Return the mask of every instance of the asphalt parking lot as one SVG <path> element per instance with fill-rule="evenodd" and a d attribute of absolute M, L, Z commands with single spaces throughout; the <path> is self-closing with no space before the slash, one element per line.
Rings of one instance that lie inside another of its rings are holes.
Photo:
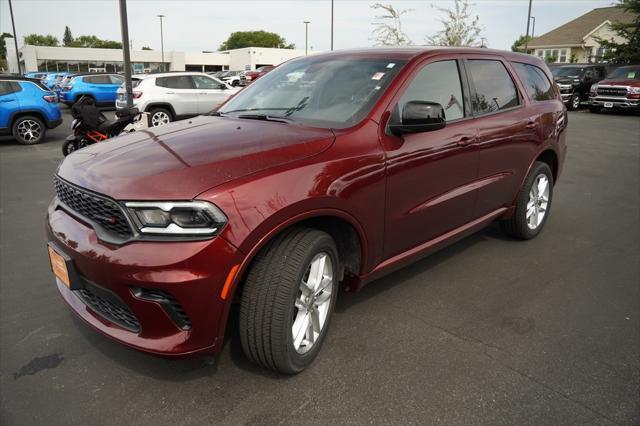
<path fill-rule="evenodd" d="M 550 219 L 540 237 L 528 242 L 508 240 L 493 226 L 403 270 L 383 278 L 354 294 L 341 292 L 327 341 L 315 363 L 298 377 L 282 377 L 256 368 L 243 357 L 237 337 L 233 331 L 216 366 L 203 359 L 172 361 L 151 357 L 110 342 L 77 320 L 58 295 L 48 263 L 43 218 L 52 193 L 52 176 L 62 156 L 60 147 L 69 130 L 69 118 L 39 146 L 21 146 L 8 139 L 0 141 L 0 424 L 75 424 L 330 423 L 515 424 L 640 424 L 640 119 L 631 115 L 569 113 L 568 155 L 564 173 L 556 187 Z"/>

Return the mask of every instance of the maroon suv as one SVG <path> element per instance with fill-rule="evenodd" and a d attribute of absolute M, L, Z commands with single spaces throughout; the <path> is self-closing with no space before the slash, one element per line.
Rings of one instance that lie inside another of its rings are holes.
<path fill-rule="evenodd" d="M 326 335 L 339 287 L 354 291 L 371 281 L 458 240 L 498 219 L 508 234 L 521 240 L 536 237 L 548 219 L 553 193 L 565 156 L 566 110 L 545 63 L 532 56 L 485 49 L 445 48 L 357 49 L 290 60 L 263 77 L 209 115 L 133 133 L 77 151 L 62 162 L 55 176 L 55 195 L 46 218 L 51 262 L 59 291 L 75 313 L 94 328 L 117 341 L 143 351 L 170 357 L 220 352 L 232 303 L 238 303 L 240 341 L 248 358 L 262 366 L 285 373 L 298 373 L 314 360 Z"/>

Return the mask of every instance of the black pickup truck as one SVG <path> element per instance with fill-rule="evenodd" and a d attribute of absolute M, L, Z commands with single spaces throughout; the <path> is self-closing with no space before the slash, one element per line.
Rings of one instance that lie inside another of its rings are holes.
<path fill-rule="evenodd" d="M 552 72 L 554 79 L 560 90 L 563 101 L 567 106 L 567 109 L 572 110 L 579 108 L 582 101 L 588 101 L 589 97 L 589 92 L 592 85 L 604 79 L 608 72 L 607 66 L 603 64 L 572 64 L 553 67 Z"/>

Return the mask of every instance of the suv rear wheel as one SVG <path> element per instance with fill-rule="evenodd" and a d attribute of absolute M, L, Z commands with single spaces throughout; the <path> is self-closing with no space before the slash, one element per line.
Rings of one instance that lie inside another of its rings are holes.
<path fill-rule="evenodd" d="M 327 233 L 314 229 L 295 227 L 284 233 L 263 249 L 254 261 L 249 271 L 244 285 L 240 308 L 240 336 L 243 349 L 248 358 L 263 367 L 287 374 L 297 374 L 311 363 L 318 353 L 326 335 L 337 294 L 338 262 L 337 250 L 333 240 Z"/>
<path fill-rule="evenodd" d="M 548 217 L 551 205 L 553 192 L 553 175 L 550 168 L 546 163 L 540 162 L 535 162 L 526 180 L 523 188 L 518 198 L 515 211 L 513 217 L 507 220 L 501 221 L 501 227 L 510 236 L 521 239 L 531 239 L 538 235 L 542 229 Z"/>
<path fill-rule="evenodd" d="M 43 122 L 38 118 L 34 116 L 23 116 L 16 119 L 13 125 L 12 132 L 19 144 L 28 145 L 36 144 L 42 141 L 46 133 L 46 129 Z"/>
<path fill-rule="evenodd" d="M 155 127 L 168 124 L 173 120 L 171 113 L 167 109 L 163 108 L 154 108 L 150 110 L 149 121 L 149 127 Z"/>

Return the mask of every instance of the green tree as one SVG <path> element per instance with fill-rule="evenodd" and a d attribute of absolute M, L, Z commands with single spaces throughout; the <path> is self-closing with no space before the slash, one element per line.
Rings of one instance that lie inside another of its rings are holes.
<path fill-rule="evenodd" d="M 530 36 L 521 35 L 512 45 L 511 47 L 511 51 L 516 52 L 524 52 L 524 50 L 525 42 L 530 41 L 534 38 Z"/>
<path fill-rule="evenodd" d="M 70 46 L 74 39 L 71 32 L 70 28 L 67 26 L 65 26 L 65 28 L 63 38 L 63 46 Z"/>
<path fill-rule="evenodd" d="M 12 34 L 5 32 L 0 35 L 0 59 L 6 59 L 7 51 L 6 53 L 5 39 L 8 38 L 14 39 L 13 38 Z M 13 42 L 13 40 L 9 41 L 7 42 Z"/>
<path fill-rule="evenodd" d="M 59 41 L 55 36 L 51 35 L 30 34 L 24 37 L 24 44 L 28 45 L 41 46 L 48 46 L 55 47 L 59 46 Z"/>
<path fill-rule="evenodd" d="M 140 49 L 143 50 L 149 51 L 153 50 L 153 49 L 147 46 L 144 46 Z"/>
<path fill-rule="evenodd" d="M 108 40 L 104 40 L 100 39 L 94 35 L 83 35 L 74 39 L 68 46 L 71 47 L 94 48 L 121 49 L 122 49 L 122 43 L 117 41 Z"/>
<path fill-rule="evenodd" d="M 426 40 L 430 45 L 449 46 L 480 46 L 481 33 L 482 29 L 479 25 L 479 16 L 472 17 L 469 0 L 455 0 L 453 9 L 449 9 L 436 6 L 431 6 L 446 14 L 446 18 L 439 19 L 444 28 L 436 33 L 436 35 L 427 37 Z"/>
<path fill-rule="evenodd" d="M 280 48 L 292 49 L 295 48 L 295 44 L 287 44 L 286 40 L 278 34 L 261 30 L 257 31 L 247 31 L 233 32 L 226 41 L 220 45 L 219 50 L 228 50 L 249 47 L 257 47 Z"/>
<path fill-rule="evenodd" d="M 611 23 L 612 30 L 620 37 L 627 42 L 617 43 L 613 40 L 597 39 L 601 47 L 605 49 L 603 60 L 618 63 L 640 63 L 640 0 L 619 0 L 617 6 L 625 9 L 633 19 L 631 22 L 621 23 L 623 22 L 615 22 Z"/>
<path fill-rule="evenodd" d="M 402 31 L 401 16 L 412 11 L 412 9 L 397 10 L 390 4 L 375 3 L 371 7 L 375 10 L 382 10 L 384 14 L 374 17 L 380 22 L 374 22 L 373 39 L 378 46 L 399 46 L 412 44 L 410 38 Z"/>

